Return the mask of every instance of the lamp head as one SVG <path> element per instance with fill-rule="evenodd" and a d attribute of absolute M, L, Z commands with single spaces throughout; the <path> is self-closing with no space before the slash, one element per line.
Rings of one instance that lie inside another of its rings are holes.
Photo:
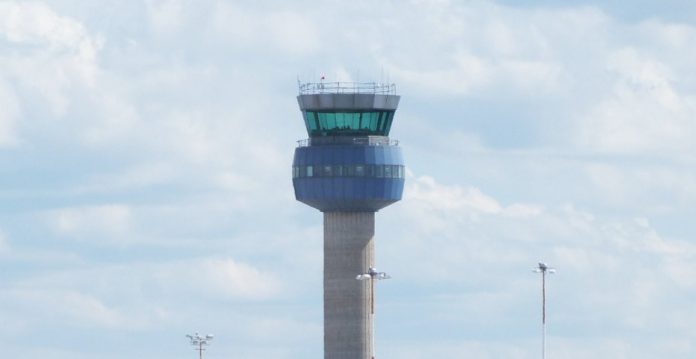
<path fill-rule="evenodd" d="M 555 268 L 549 267 L 546 263 L 542 262 L 538 262 L 538 266 L 533 269 L 533 272 L 540 273 L 547 273 L 551 274 L 556 272 Z"/>

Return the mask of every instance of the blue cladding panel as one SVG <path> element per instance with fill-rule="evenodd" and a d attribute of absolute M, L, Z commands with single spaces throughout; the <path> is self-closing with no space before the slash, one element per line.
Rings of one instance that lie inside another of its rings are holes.
<path fill-rule="evenodd" d="M 375 164 L 383 164 L 388 163 L 390 162 L 385 162 L 385 158 L 387 158 L 390 156 L 386 156 L 385 153 L 388 153 L 390 149 L 388 146 L 384 151 L 375 151 Z"/>
<path fill-rule="evenodd" d="M 380 197 L 376 197 L 375 185 L 374 180 L 373 178 L 367 178 L 364 180 L 365 190 L 365 197 L 368 198 L 378 198 Z"/>
<path fill-rule="evenodd" d="M 346 190 L 346 178 L 334 178 L 333 181 L 333 188 L 335 191 L 335 196 L 333 196 L 337 199 L 346 198 L 346 194 L 348 193 Z"/>
<path fill-rule="evenodd" d="M 312 157 L 314 157 L 316 153 L 312 151 L 308 151 L 308 148 L 299 148 L 305 151 L 305 164 L 310 164 L 315 163 L 317 162 L 315 158 Z"/>
<path fill-rule="evenodd" d="M 305 155 L 304 151 L 295 151 L 293 162 L 294 163 L 300 165 L 304 165 L 303 160 L 304 162 L 304 155 Z"/>
<path fill-rule="evenodd" d="M 341 165 L 349 163 L 350 155 L 349 148 L 344 146 L 342 146 L 337 150 L 338 154 L 336 164 L 341 164 Z"/>
<path fill-rule="evenodd" d="M 339 196 L 338 188 L 331 196 L 326 196 L 323 188 L 330 189 L 334 186 L 339 186 L 337 182 L 332 183 L 335 179 L 302 178 L 294 180 L 297 199 L 307 204 L 323 211 L 376 211 L 390 204 L 400 200 L 400 196 L 385 195 L 380 198 L 372 197 L 362 198 L 354 195 L 351 191 L 344 191 L 343 196 Z M 371 186 L 377 185 L 374 192 L 383 192 L 383 188 L 387 189 L 387 193 L 401 192 L 399 189 L 403 188 L 403 180 L 393 179 L 371 179 Z M 342 179 L 347 182 L 344 189 L 352 185 L 356 185 L 360 186 L 360 181 L 365 182 L 365 179 L 349 179 Z"/>
<path fill-rule="evenodd" d="M 297 151 L 295 151 L 293 161 L 294 166 L 300 166 L 304 165 L 303 157 L 304 153 L 304 151 L 299 151 L 300 149 L 299 147 Z"/>
<path fill-rule="evenodd" d="M 357 163 L 366 163 L 367 160 L 365 148 L 363 147 L 359 147 L 355 146 L 357 147 L 353 149 L 354 159 Z"/>
<path fill-rule="evenodd" d="M 299 160 L 300 152 L 296 150 L 293 156 L 293 164 L 301 162 Z M 293 165 L 293 169 L 294 167 L 296 165 Z M 294 173 L 293 171 L 293 175 L 294 177 Z"/>
<path fill-rule="evenodd" d="M 317 177 L 299 177 L 293 179 L 296 199 L 322 211 L 376 211 L 401 199 L 404 185 L 404 178 L 386 178 L 350 176 L 344 173 L 341 177 L 336 176 L 337 167 L 332 167 L 333 176 Z M 382 146 L 333 145 L 329 146 L 318 146 L 300 147 L 296 149 L 293 166 L 321 166 L 325 165 L 336 166 L 353 166 L 362 164 L 379 165 L 394 165 L 403 166 L 401 150 L 398 146 Z"/>
<path fill-rule="evenodd" d="M 367 194 L 366 193 L 366 187 L 365 181 L 353 180 L 352 182 L 355 189 L 353 194 L 354 198 L 359 199 L 364 199 L 368 198 Z"/>
<path fill-rule="evenodd" d="M 329 147 L 333 147 L 329 154 L 329 158 L 327 159 L 327 163 L 329 163 L 333 165 L 339 164 L 341 163 L 340 158 L 340 154 L 339 149 L 334 146 L 327 146 Z"/>
<path fill-rule="evenodd" d="M 366 162 L 364 163 L 371 164 L 376 164 L 376 155 L 377 151 L 373 151 L 370 147 L 364 147 L 365 149 Z"/>
<path fill-rule="evenodd" d="M 402 161 L 399 155 L 400 153 L 400 151 L 394 151 L 394 150 L 390 148 L 389 152 L 388 150 L 389 158 L 389 162 L 397 163 L 401 163 Z"/>
<path fill-rule="evenodd" d="M 393 163 L 393 156 L 392 149 L 393 148 L 389 147 L 382 154 L 381 162 L 384 163 Z"/>
<path fill-rule="evenodd" d="M 308 160 L 309 152 L 305 150 L 307 149 L 303 149 L 303 151 L 298 151 L 300 160 L 302 165 L 307 165 L 305 164 L 309 163 L 309 158 Z"/>
<path fill-rule="evenodd" d="M 318 153 L 320 160 L 319 158 L 318 164 L 331 164 L 331 159 L 333 155 L 333 148 L 332 148 L 328 146 L 327 147 L 324 151 L 317 152 L 317 155 Z"/>
<path fill-rule="evenodd" d="M 344 189 L 343 187 L 344 193 L 345 197 L 355 197 L 354 185 L 354 181 L 345 179 L 343 183 Z"/>

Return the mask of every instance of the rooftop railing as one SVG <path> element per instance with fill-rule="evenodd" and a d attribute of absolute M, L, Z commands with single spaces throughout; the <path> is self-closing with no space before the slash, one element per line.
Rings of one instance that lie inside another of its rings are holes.
<path fill-rule="evenodd" d="M 379 94 L 392 95 L 396 94 L 396 85 L 394 84 L 370 82 L 322 82 L 324 81 L 316 83 L 304 83 L 298 82 L 299 90 L 299 94 L 352 94 L 356 93 L 361 94 Z"/>

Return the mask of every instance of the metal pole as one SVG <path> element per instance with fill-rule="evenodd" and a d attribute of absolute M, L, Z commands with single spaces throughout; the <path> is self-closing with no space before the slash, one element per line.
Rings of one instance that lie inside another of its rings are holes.
<path fill-rule="evenodd" d="M 542 359 L 545 359 L 545 338 L 546 332 L 545 319 L 546 315 L 545 310 L 545 296 L 546 298 L 545 291 L 545 277 L 546 271 L 542 271 Z"/>
<path fill-rule="evenodd" d="M 371 339 L 371 359 L 375 359 L 375 317 L 374 313 L 375 301 L 375 285 L 374 283 L 376 279 L 373 275 L 370 280 L 371 288 L 371 314 L 372 318 Z"/>
<path fill-rule="evenodd" d="M 533 271 L 537 273 L 541 273 L 542 287 L 542 329 L 542 359 L 546 358 L 546 320 L 546 290 L 545 286 L 546 274 L 551 274 L 555 273 L 555 269 L 550 267 L 544 262 L 539 262 L 537 267 Z"/>
<path fill-rule="evenodd" d="M 371 313 L 374 317 L 375 300 L 374 296 L 375 296 L 374 290 L 375 285 L 374 284 L 375 278 L 371 278 L 370 280 L 371 288 L 370 294 L 371 302 Z"/>

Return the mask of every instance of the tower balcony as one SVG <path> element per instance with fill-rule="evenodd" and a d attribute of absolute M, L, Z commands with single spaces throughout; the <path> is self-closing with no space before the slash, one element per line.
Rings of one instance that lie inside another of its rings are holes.
<path fill-rule="evenodd" d="M 367 136 L 357 137 L 335 136 L 331 136 L 329 137 L 319 137 L 309 138 L 297 141 L 298 147 L 318 146 L 325 145 L 350 145 L 373 146 L 399 146 L 399 140 L 389 138 L 384 136 Z"/>

